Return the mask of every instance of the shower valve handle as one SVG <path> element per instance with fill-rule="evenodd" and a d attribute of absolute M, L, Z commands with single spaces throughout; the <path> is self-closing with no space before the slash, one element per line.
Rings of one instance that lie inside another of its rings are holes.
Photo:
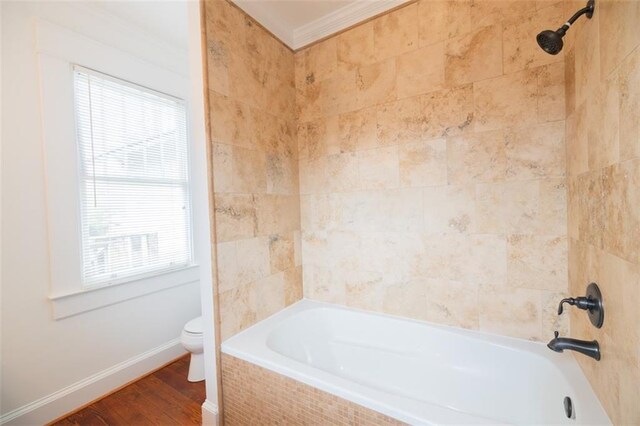
<path fill-rule="evenodd" d="M 604 306 L 602 294 L 597 284 L 592 283 L 587 286 L 586 296 L 573 298 L 571 297 L 562 299 L 558 307 L 558 315 L 563 314 L 564 303 L 577 307 L 582 310 L 586 310 L 590 321 L 597 328 L 601 328 L 604 320 Z"/>
<path fill-rule="evenodd" d="M 577 307 L 583 310 L 591 310 L 597 307 L 597 302 L 587 297 L 579 297 L 575 298 L 568 298 L 562 299 L 559 305 L 558 310 L 558 315 L 561 315 L 563 312 L 563 304 L 566 303 Z"/>

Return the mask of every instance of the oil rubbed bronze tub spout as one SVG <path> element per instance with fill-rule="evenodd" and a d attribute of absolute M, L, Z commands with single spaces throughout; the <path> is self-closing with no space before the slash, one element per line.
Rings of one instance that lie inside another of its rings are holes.
<path fill-rule="evenodd" d="M 556 330 L 555 337 L 547 344 L 548 348 L 556 352 L 562 353 L 565 350 L 572 350 L 588 356 L 598 361 L 601 359 L 600 349 L 597 341 L 586 341 L 570 338 L 558 337 L 559 334 Z"/>

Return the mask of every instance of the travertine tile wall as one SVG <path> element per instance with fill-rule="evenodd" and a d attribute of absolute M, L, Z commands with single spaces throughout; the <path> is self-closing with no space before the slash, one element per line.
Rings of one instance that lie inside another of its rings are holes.
<path fill-rule="evenodd" d="M 400 426 L 406 424 L 397 420 L 318 389 L 256 365 L 222 353 L 222 369 L 224 416 L 224 423 L 230 425 L 312 425 L 357 426 L 361 425 L 374 426 Z"/>
<path fill-rule="evenodd" d="M 564 55 L 548 56 L 537 47 L 534 36 L 542 29 L 554 28 L 566 18 L 561 1 L 421 0 L 296 53 L 296 76 L 304 297 L 534 340 L 551 339 L 554 329 L 566 334 L 568 319 L 555 316 L 557 301 L 566 294 L 568 284 L 566 222 Z"/>
<path fill-rule="evenodd" d="M 218 291 L 222 340 L 294 302 L 302 297 L 301 271 L 299 251 L 300 222 L 295 113 L 294 54 L 245 14 L 225 0 L 213 0 L 205 2 L 211 148 L 214 178 L 215 228 L 217 249 Z"/>
<path fill-rule="evenodd" d="M 583 295 L 588 282 L 597 282 L 603 292 L 605 304 L 605 320 L 602 329 L 594 329 L 584 312 L 571 311 L 571 333 L 574 338 L 599 340 L 603 359 L 597 363 L 586 357 L 576 356 L 614 424 L 625 425 L 640 425 L 640 46 L 640 1 L 597 0 L 595 14 L 591 20 L 583 19 L 573 27 L 566 38 L 567 119 L 566 126 L 567 138 L 569 265 L 570 290 L 573 295 Z M 564 1 L 565 17 L 584 5 L 583 1 Z"/>

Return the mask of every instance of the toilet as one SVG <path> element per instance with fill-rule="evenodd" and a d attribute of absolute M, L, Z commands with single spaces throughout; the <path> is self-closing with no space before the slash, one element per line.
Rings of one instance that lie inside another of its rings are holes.
<path fill-rule="evenodd" d="M 181 342 L 184 348 L 191 353 L 188 377 L 188 382 L 197 382 L 205 379 L 203 345 L 203 332 L 202 317 L 198 317 L 186 323 L 181 335 Z"/>

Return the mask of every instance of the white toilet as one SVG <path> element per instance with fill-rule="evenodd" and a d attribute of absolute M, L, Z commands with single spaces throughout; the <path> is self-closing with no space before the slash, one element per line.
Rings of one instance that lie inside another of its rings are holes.
<path fill-rule="evenodd" d="M 202 317 L 198 317 L 191 320 L 185 325 L 181 335 L 181 342 L 184 348 L 191 353 L 190 363 L 188 375 L 188 381 L 193 382 L 201 381 L 205 379 L 203 347 L 203 332 Z"/>

